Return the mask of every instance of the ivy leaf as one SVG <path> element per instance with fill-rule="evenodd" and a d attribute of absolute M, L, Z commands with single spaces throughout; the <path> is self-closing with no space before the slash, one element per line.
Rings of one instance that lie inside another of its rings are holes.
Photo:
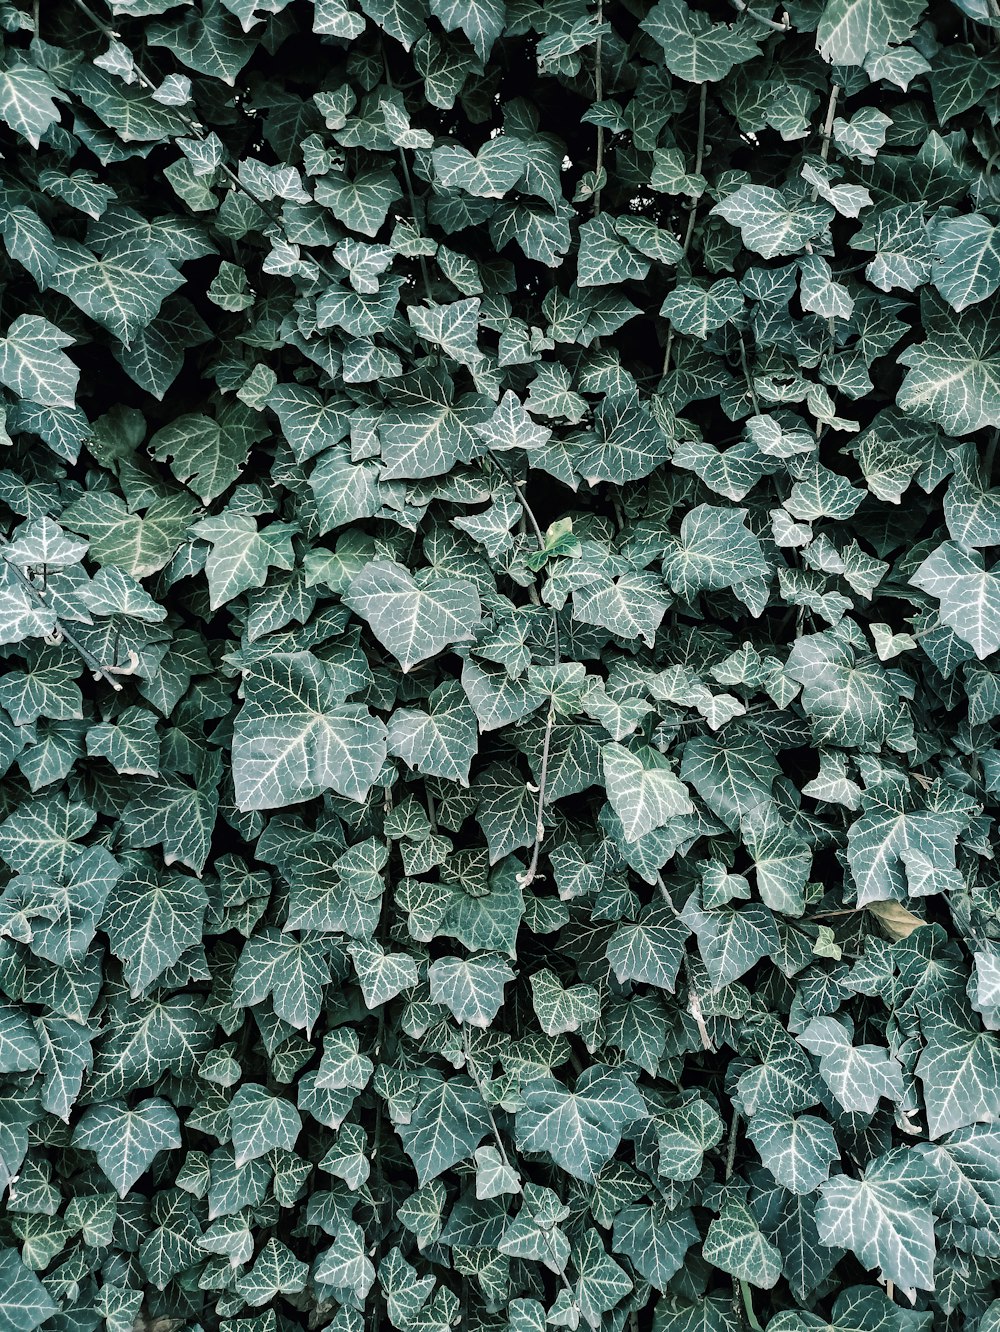
<path fill-rule="evenodd" d="M 0 1280 L 6 1293 L 4 1317 L 12 1332 L 31 1332 L 60 1311 L 44 1286 L 33 1272 L 23 1264 L 16 1248 L 5 1248 L 0 1251 Z"/>
<path fill-rule="evenodd" d="M 623 922 L 617 926 L 606 950 L 608 961 L 619 983 L 631 980 L 653 985 L 658 988 L 673 991 L 689 931 L 679 923 L 669 907 L 655 905 L 644 910 L 635 922 Z"/>
<path fill-rule="evenodd" d="M 906 41 L 925 9 L 922 0 L 906 0 L 900 5 L 890 4 L 885 0 L 827 0 L 816 34 L 819 51 L 823 58 L 836 65 L 857 66 L 863 64 L 869 53 L 881 53 L 889 46 Z"/>
<path fill-rule="evenodd" d="M 504 1003 L 504 987 L 514 979 L 514 973 L 500 957 L 488 954 L 483 956 L 467 958 L 447 957 L 437 959 L 428 969 L 431 1001 L 448 1007 L 457 1021 L 487 1029 Z"/>
<path fill-rule="evenodd" d="M 212 545 L 205 568 L 209 583 L 212 609 L 218 609 L 241 593 L 264 584 L 270 567 L 289 570 L 294 566 L 294 555 L 291 544 L 292 529 L 287 524 L 275 523 L 260 532 L 252 515 L 227 512 L 194 524 L 191 529 L 193 534 Z"/>
<path fill-rule="evenodd" d="M 345 602 L 355 613 L 368 622 L 379 641 L 397 658 L 404 672 L 449 646 L 469 640 L 481 616 L 479 597 L 474 585 L 460 578 L 441 578 L 431 574 L 417 580 L 403 567 L 391 561 L 377 560 L 369 563 L 352 581 Z"/>
<path fill-rule="evenodd" d="M 934 232 L 935 258 L 932 271 L 932 281 L 939 292 L 953 309 L 960 311 L 989 297 L 1000 287 L 1000 236 L 997 229 L 984 214 L 975 213 L 943 221 Z"/>
<path fill-rule="evenodd" d="M 150 453 L 161 461 L 169 461 L 174 475 L 193 490 L 205 506 L 220 495 L 240 476 L 252 438 L 242 433 L 233 421 L 227 429 L 223 422 L 204 415 L 192 413 L 179 416 L 155 434 L 149 444 Z"/>
<path fill-rule="evenodd" d="M 857 1180 L 842 1174 L 823 1183 L 815 1217 L 822 1242 L 851 1250 L 865 1268 L 878 1268 L 885 1278 L 905 1289 L 931 1290 L 934 1286 L 933 1265 L 936 1250 L 933 1219 L 929 1204 L 933 1192 L 930 1178 L 917 1161 L 904 1163 L 896 1151 L 878 1157 Z"/>
<path fill-rule="evenodd" d="M 424 1094 L 417 1103 L 408 1122 L 397 1126 L 397 1131 L 417 1171 L 418 1181 L 421 1187 L 435 1179 L 452 1165 L 469 1157 L 492 1129 L 486 1106 L 479 1091 L 470 1078 L 458 1076 L 443 1080 Z"/>
<path fill-rule="evenodd" d="M 669 542 L 663 563 L 664 576 L 673 591 L 690 600 L 698 591 L 728 587 L 736 588 L 754 578 L 768 577 L 769 569 L 758 539 L 745 525 L 746 510 L 702 504 L 689 511 L 682 521 L 680 535 Z"/>
<path fill-rule="evenodd" d="M 48 279 L 51 285 L 97 322 L 111 331 L 128 348 L 158 314 L 164 298 L 182 286 L 183 278 L 162 251 L 146 246 L 137 238 L 124 238 L 105 248 L 99 257 L 75 242 L 63 240 L 56 247 L 56 260 Z"/>
<path fill-rule="evenodd" d="M 302 1126 L 300 1116 L 293 1106 L 283 1097 L 273 1095 L 262 1085 L 247 1082 L 238 1090 L 229 1106 L 229 1116 L 237 1169 L 275 1149 L 292 1151 Z"/>
<path fill-rule="evenodd" d="M 19 396 L 48 407 L 73 406 L 80 372 L 63 350 L 76 341 L 45 319 L 30 315 L 20 315 L 9 326 L 5 337 L 0 340 L 0 381 Z"/>
<path fill-rule="evenodd" d="M 592 1066 L 581 1075 L 572 1092 L 552 1076 L 531 1081 L 522 1092 L 524 1108 L 518 1111 L 516 1122 L 518 1143 L 523 1150 L 545 1152 L 571 1176 L 590 1183 L 616 1150 L 626 1124 L 644 1113 L 645 1103 L 635 1086 L 624 1074 Z"/>
<path fill-rule="evenodd" d="M 897 395 L 898 407 L 920 419 L 936 422 L 952 436 L 962 437 L 984 427 L 1000 423 L 1000 358 L 996 354 L 1000 333 L 995 316 L 976 309 L 964 312 L 962 318 L 942 313 L 926 296 L 922 308 L 924 323 L 928 335 L 924 341 L 903 350 L 897 359 L 909 368 Z"/>
<path fill-rule="evenodd" d="M 674 818 L 692 812 L 694 808 L 686 789 L 664 758 L 651 748 L 643 754 L 633 753 L 620 744 L 610 744 L 602 748 L 602 762 L 610 804 L 621 821 L 627 841 L 635 841 Z"/>
<path fill-rule="evenodd" d="M 779 1250 L 764 1236 L 750 1210 L 742 1203 L 734 1201 L 726 1204 L 718 1217 L 711 1222 L 702 1249 L 707 1261 L 738 1279 L 768 1290 L 776 1284 L 781 1273 L 781 1256 Z"/>
<path fill-rule="evenodd" d="M 819 1056 L 821 1075 L 841 1105 L 849 1112 L 873 1113 L 880 1097 L 896 1102 L 903 1098 L 902 1072 L 897 1062 L 882 1048 L 870 1045 L 853 1046 L 851 1029 L 832 1017 L 814 1017 L 796 1039 L 807 1049 Z"/>
<path fill-rule="evenodd" d="M 363 801 L 380 773 L 386 754 L 385 728 L 364 706 L 344 702 L 344 687 L 336 672 L 307 652 L 267 658 L 250 669 L 244 677 L 244 705 L 235 724 L 233 740 L 233 769 L 237 803 L 242 809 L 272 809 L 296 803 L 330 789 L 352 800 Z"/>
<path fill-rule="evenodd" d="M 640 1275 L 659 1291 L 665 1292 L 671 1279 L 681 1270 L 688 1249 L 699 1241 L 700 1235 L 690 1208 L 681 1208 L 674 1212 L 661 1203 L 652 1205 L 626 1206 L 613 1219 L 613 1249 L 628 1257 Z"/>
<path fill-rule="evenodd" d="M 73 1145 L 95 1153 L 99 1166 L 123 1200 L 133 1185 L 162 1151 L 179 1148 L 181 1144 L 178 1117 L 173 1107 L 161 1098 L 148 1098 L 131 1110 L 121 1102 L 91 1106 L 83 1114 L 73 1133 Z"/>
<path fill-rule="evenodd" d="M 941 620 L 972 648 L 977 658 L 984 659 L 1000 648 L 1000 580 L 990 571 L 985 570 L 982 556 L 976 551 L 970 551 L 952 542 L 943 542 L 923 561 L 911 578 L 911 583 L 938 601 Z"/>
<path fill-rule="evenodd" d="M 460 29 L 468 38 L 480 59 L 484 61 L 488 59 L 494 43 L 503 31 L 505 23 L 505 7 L 502 0 L 430 0 L 430 11 L 439 20 L 446 31 L 451 32 Z"/>
<path fill-rule="evenodd" d="M 163 972 L 180 958 L 183 952 L 200 940 L 208 899 L 203 885 L 193 876 L 169 873 L 159 877 L 153 869 L 138 865 L 116 879 L 110 891 L 101 924 L 108 936 L 112 951 L 123 961 L 123 971 L 134 996 L 144 993 Z"/>
<path fill-rule="evenodd" d="M 704 13 L 689 8 L 684 0 L 660 0 L 640 24 L 663 48 L 665 63 L 672 74 L 691 83 L 715 82 L 725 78 L 736 65 L 754 58 L 760 53 L 751 33 L 745 26 L 731 27 L 725 24 L 713 24 Z"/>
<path fill-rule="evenodd" d="M 469 705 L 462 687 L 456 682 L 445 682 L 432 692 L 428 700 L 429 711 L 398 709 L 389 721 L 387 736 L 388 750 L 425 775 L 442 777 L 469 786 L 469 766 L 477 750 L 478 726 L 476 714 Z"/>
<path fill-rule="evenodd" d="M 789 198 L 770 186 L 743 184 L 726 197 L 711 210 L 740 230 L 745 246 L 766 258 L 797 254 L 825 230 L 833 215 L 833 210 L 825 203 L 809 202 L 796 197 Z"/>
<path fill-rule="evenodd" d="M 810 1194 L 829 1176 L 830 1166 L 840 1155 L 831 1125 L 825 1121 L 807 1114 L 796 1116 L 779 1109 L 760 1109 L 749 1121 L 747 1132 L 761 1156 L 761 1160 L 781 1186 L 797 1194 Z"/>
<path fill-rule="evenodd" d="M 954 1013 L 934 1008 L 934 1022 L 928 1022 L 925 1032 L 926 1045 L 917 1063 L 916 1072 L 923 1086 L 929 1133 L 932 1138 L 937 1138 L 953 1130 L 996 1118 L 999 1112 L 994 1080 L 1000 1057 L 1000 1041 L 991 1033 L 976 1030 Z"/>

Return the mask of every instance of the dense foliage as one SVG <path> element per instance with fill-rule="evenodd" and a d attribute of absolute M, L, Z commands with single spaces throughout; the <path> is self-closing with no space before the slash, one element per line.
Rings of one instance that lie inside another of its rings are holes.
<path fill-rule="evenodd" d="M 594 1332 L 997 1332 L 1000 1322 L 1000 888 L 993 833 L 1000 789 L 1000 488 L 991 488 L 1000 428 L 1000 10 L 994 0 L 731 0 L 111 0 L 2 0 L 0 382 L 7 429 L 0 458 L 0 859 L 0 1332 L 172 1329 Z"/>

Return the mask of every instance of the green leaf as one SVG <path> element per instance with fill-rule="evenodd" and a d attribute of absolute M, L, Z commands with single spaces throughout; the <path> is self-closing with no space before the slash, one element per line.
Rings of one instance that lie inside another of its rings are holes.
<path fill-rule="evenodd" d="M 0 1280 L 5 1291 L 3 1317 L 5 1328 L 13 1332 L 32 1332 L 48 1319 L 58 1313 L 58 1307 L 46 1289 L 31 1270 L 23 1264 L 16 1249 L 6 1248 L 0 1250 Z"/>
<path fill-rule="evenodd" d="M 738 1279 L 763 1289 L 770 1289 L 776 1284 L 781 1274 L 781 1256 L 779 1250 L 763 1234 L 750 1210 L 742 1202 L 734 1201 L 726 1204 L 718 1217 L 711 1222 L 702 1247 L 703 1257 L 710 1263 Z"/>
<path fill-rule="evenodd" d="M 680 283 L 664 300 L 660 313 L 668 319 L 676 332 L 704 339 L 711 333 L 724 326 L 741 313 L 744 303 L 744 297 L 735 281 L 727 278 L 706 287 L 694 282 Z"/>
<path fill-rule="evenodd" d="M 63 350 L 76 341 L 45 319 L 30 315 L 20 315 L 9 326 L 5 337 L 0 340 L 0 381 L 17 395 L 45 406 L 73 406 L 80 372 Z"/>
<path fill-rule="evenodd" d="M 6 1073 L 34 1072 L 41 1066 L 41 1051 L 37 1035 L 27 1014 L 9 1004 L 1 1004 L 0 1009 L 0 1069 Z"/>
<path fill-rule="evenodd" d="M 660 0 L 640 24 L 663 49 L 665 62 L 672 75 L 692 83 L 715 82 L 725 78 L 736 65 L 755 58 L 759 53 L 752 30 L 743 25 L 734 28 L 722 23 L 713 24 L 703 12 L 689 8 L 685 0 Z"/>
<path fill-rule="evenodd" d="M 744 245 L 766 258 L 797 254 L 824 232 L 834 213 L 827 203 L 810 202 L 797 196 L 788 197 L 770 186 L 743 184 L 714 207 L 712 212 L 740 229 Z"/>
<path fill-rule="evenodd" d="M 804 1047 L 819 1057 L 820 1074 L 838 1101 L 848 1112 L 873 1113 L 881 1096 L 895 1103 L 903 1098 L 902 1072 L 896 1060 L 883 1048 L 872 1045 L 853 1046 L 853 1031 L 834 1017 L 815 1017 L 796 1037 Z"/>
<path fill-rule="evenodd" d="M 758 1111 L 750 1120 L 747 1131 L 763 1162 L 779 1185 L 797 1194 L 811 1194 L 829 1175 L 830 1166 L 840 1155 L 832 1127 L 827 1122 L 812 1115 L 793 1115 L 783 1110 L 766 1108 Z"/>
<path fill-rule="evenodd" d="M 668 1179 L 683 1182 L 697 1178 L 703 1166 L 704 1155 L 721 1140 L 724 1130 L 723 1122 L 707 1101 L 695 1096 L 689 1098 L 678 1108 L 664 1112 L 656 1125 L 659 1141 L 659 1175 Z"/>
<path fill-rule="evenodd" d="M 982 557 L 978 552 L 967 550 L 952 542 L 943 542 L 920 565 L 910 579 L 912 585 L 927 593 L 938 602 L 941 621 L 969 645 L 979 659 L 984 659 L 1000 648 L 1000 581 L 993 572 L 985 570 Z"/>
<path fill-rule="evenodd" d="M 469 958 L 443 957 L 433 962 L 428 969 L 431 1002 L 445 1005 L 459 1023 L 466 1022 L 475 1027 L 488 1028 L 504 1003 L 504 987 L 514 979 L 514 974 L 506 963 L 498 956 L 488 954 Z"/>
<path fill-rule="evenodd" d="M 899 1150 L 877 1157 L 859 1179 L 840 1174 L 823 1184 L 815 1218 L 822 1243 L 847 1248 L 869 1269 L 878 1268 L 886 1279 L 905 1289 L 931 1290 L 934 1286 L 933 1268 L 935 1253 L 934 1223 L 929 1204 L 933 1191 L 929 1176 L 911 1156 L 904 1165 Z"/>
<path fill-rule="evenodd" d="M 181 1147 L 180 1128 L 176 1112 L 168 1102 L 160 1098 L 148 1098 L 132 1109 L 120 1102 L 91 1106 L 84 1112 L 73 1133 L 74 1146 L 94 1153 L 101 1170 L 117 1191 L 120 1198 L 124 1199 L 135 1183 L 161 1152 Z"/>
<path fill-rule="evenodd" d="M 270 567 L 288 570 L 294 566 L 294 555 L 291 543 L 292 528 L 286 523 L 274 523 L 260 532 L 252 515 L 226 512 L 193 524 L 190 530 L 193 534 L 212 545 L 205 568 L 209 584 L 212 609 L 218 609 L 246 590 L 263 586 Z"/>
<path fill-rule="evenodd" d="M 345 702 L 345 690 L 337 672 L 306 652 L 267 657 L 245 672 L 243 687 L 244 704 L 237 718 L 233 738 L 233 768 L 237 805 L 243 809 L 271 809 L 297 803 L 330 789 L 352 800 L 363 801 L 378 777 L 386 756 L 385 728 L 364 706 Z"/>
<path fill-rule="evenodd" d="M 19 61 L 14 54 L 14 62 L 0 72 L 0 118 L 10 129 L 24 137 L 34 150 L 39 148 L 41 137 L 59 120 L 60 112 L 55 101 L 66 99 L 44 71 L 25 61 Z"/>
<path fill-rule="evenodd" d="M 168 461 L 176 478 L 195 492 L 203 505 L 207 505 L 225 491 L 240 475 L 254 436 L 246 431 L 247 419 L 231 411 L 220 420 L 193 413 L 180 416 L 157 432 L 150 441 L 149 450 L 159 461 Z"/>
<path fill-rule="evenodd" d="M 543 1077 L 529 1083 L 522 1092 L 524 1108 L 518 1111 L 516 1119 L 518 1144 L 523 1150 L 547 1153 L 564 1170 L 577 1179 L 590 1183 L 616 1150 L 625 1125 L 645 1113 L 645 1104 L 641 1095 L 625 1074 L 592 1066 L 584 1071 L 572 1092 L 552 1076 Z"/>
<path fill-rule="evenodd" d="M 923 1086 L 929 1135 L 934 1138 L 976 1123 L 993 1121 L 1000 1113 L 1000 1097 L 997 1092 L 997 1070 L 1000 1065 L 1000 1040 L 990 1032 L 979 1031 L 956 1014 L 935 1008 L 925 1030 L 926 1045 L 917 1063 L 916 1073 Z"/>
<path fill-rule="evenodd" d="M 415 961 L 407 954 L 386 952 L 379 944 L 372 942 L 352 942 L 348 947 L 367 1008 L 374 1009 L 394 998 L 405 990 L 413 988 L 418 983 L 418 971 Z"/>
<path fill-rule="evenodd" d="M 673 590 L 688 600 L 700 591 L 731 587 L 735 589 L 752 580 L 768 577 L 770 571 L 758 538 L 745 527 L 746 510 L 702 504 L 687 512 L 682 522 L 679 537 L 670 539 L 663 561 L 664 577 Z"/>
<path fill-rule="evenodd" d="M 607 959 L 619 983 L 630 980 L 653 985 L 658 988 L 673 991 L 689 933 L 686 927 L 680 924 L 669 907 L 654 905 L 643 910 L 635 922 L 623 922 L 617 926 L 606 950 Z"/>
<path fill-rule="evenodd" d="M 401 758 L 411 767 L 425 775 L 446 778 L 468 787 L 470 765 L 478 746 L 478 724 L 476 714 L 469 705 L 462 687 L 455 681 L 446 681 L 429 695 L 427 712 L 416 709 L 397 709 L 390 719 L 387 732 L 388 752 Z"/>
<path fill-rule="evenodd" d="M 996 353 L 1000 332 L 995 317 L 975 309 L 958 317 L 943 313 L 925 296 L 922 307 L 923 325 L 928 335 L 925 340 L 900 352 L 897 359 L 909 368 L 897 395 L 898 407 L 921 420 L 937 422 L 952 436 L 964 436 L 984 427 L 1000 424 L 1000 358 Z"/>
<path fill-rule="evenodd" d="M 960 311 L 989 297 L 1000 287 L 1000 233 L 984 214 L 975 213 L 943 220 L 934 233 L 935 257 L 932 272 L 933 284 L 951 307 Z"/>
<path fill-rule="evenodd" d="M 613 1219 L 613 1250 L 629 1258 L 636 1271 L 657 1290 L 665 1292 L 671 1279 L 681 1270 L 688 1249 L 699 1241 L 700 1235 L 690 1209 L 684 1207 L 672 1212 L 663 1202 L 650 1205 L 625 1206 Z"/>
<path fill-rule="evenodd" d="M 229 1117 L 237 1169 L 275 1149 L 292 1151 L 301 1129 L 301 1118 L 291 1103 L 282 1097 L 273 1095 L 262 1085 L 247 1082 L 238 1090 L 229 1106 Z"/>
<path fill-rule="evenodd" d="M 486 1106 L 478 1089 L 471 1079 L 461 1075 L 441 1080 L 418 1100 L 407 1123 L 396 1126 L 406 1152 L 415 1165 L 420 1187 L 435 1179 L 451 1166 L 472 1156 L 473 1151 L 492 1130 Z"/>
<path fill-rule="evenodd" d="M 687 790 L 666 761 L 657 751 L 648 748 L 637 754 L 618 744 L 608 744 L 602 748 L 602 762 L 609 800 L 623 827 L 626 839 L 633 842 L 677 816 L 693 813 L 694 808 Z"/>
<path fill-rule="evenodd" d="M 122 960 L 124 975 L 135 997 L 144 992 L 190 947 L 200 940 L 208 900 L 203 884 L 192 876 L 170 873 L 158 876 L 153 869 L 138 865 L 117 878 L 111 888 L 100 924 L 107 934 L 112 951 Z"/>
<path fill-rule="evenodd" d="M 446 31 L 453 32 L 460 29 L 468 38 L 481 60 L 486 61 L 496 40 L 503 32 L 506 18 L 504 0 L 430 0 L 430 12 L 439 20 Z"/>
<path fill-rule="evenodd" d="M 469 640 L 481 616 L 479 597 L 474 585 L 460 578 L 440 578 L 430 571 L 415 579 L 406 569 L 392 561 L 376 560 L 369 563 L 352 581 L 345 603 L 370 625 L 377 638 L 398 660 L 404 672 L 447 647 Z"/>
<path fill-rule="evenodd" d="M 48 279 L 51 285 L 97 322 L 108 329 L 128 348 L 158 314 L 165 297 L 182 286 L 183 278 L 161 250 L 143 244 L 137 237 L 124 238 L 105 248 L 99 257 L 75 242 L 62 240 L 56 245 L 56 261 Z"/>
<path fill-rule="evenodd" d="M 817 30 L 817 47 L 823 58 L 836 65 L 859 66 L 870 53 L 882 53 L 887 47 L 906 41 L 924 11 L 923 0 L 904 0 L 901 4 L 884 0 L 827 0 Z"/>

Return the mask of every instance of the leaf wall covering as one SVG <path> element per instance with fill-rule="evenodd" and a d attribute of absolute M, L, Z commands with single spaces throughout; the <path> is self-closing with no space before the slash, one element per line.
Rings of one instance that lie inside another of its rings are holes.
<path fill-rule="evenodd" d="M 1000 773 L 1000 486 L 993 487 L 1000 419 L 1000 11 L 992 0 L 403 0 L 1 0 L 0 439 L 0 863 L 0 1332 L 283 1332 L 288 1329 L 508 1332 L 996 1332 L 1000 1325 L 1000 878 L 993 852 Z"/>

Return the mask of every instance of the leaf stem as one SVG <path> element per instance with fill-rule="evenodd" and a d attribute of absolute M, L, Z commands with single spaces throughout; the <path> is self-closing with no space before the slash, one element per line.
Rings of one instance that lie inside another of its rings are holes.
<path fill-rule="evenodd" d="M 707 98 L 707 83 L 702 83 L 700 87 L 697 136 L 694 175 L 701 174 L 704 156 Z M 692 240 L 700 199 L 692 199 L 687 227 L 682 247 L 684 256 L 687 256 Z"/>
<path fill-rule="evenodd" d="M 747 1319 L 751 1332 L 764 1332 L 756 1316 L 753 1305 L 752 1292 L 749 1283 L 745 1280 L 739 1279 L 739 1287 Z"/>
<path fill-rule="evenodd" d="M 544 812 L 552 734 L 555 717 L 554 699 L 550 698 L 550 702 L 543 741 L 536 806 L 535 838 L 532 844 L 530 861 L 524 875 L 519 877 L 522 888 L 529 886 L 536 876 L 541 848 L 545 833 Z M 514 490 L 532 528 L 539 550 L 545 551 L 545 538 L 535 515 L 522 490 L 524 483 L 516 481 L 512 474 L 494 457 L 492 461 Z M 553 633 L 553 665 L 558 666 L 561 661 L 561 654 L 558 615 L 554 608 L 549 607 Z"/>
<path fill-rule="evenodd" d="M 56 628 L 61 637 L 76 651 L 97 680 L 103 679 L 117 692 L 121 692 L 123 686 L 109 675 L 109 668 L 102 666 L 57 616 L 55 622 Z M 37 604 L 47 610 L 51 608 L 28 574 L 15 561 L 10 558 L 4 549 L 0 549 L 0 556 L 6 565 L 23 584 Z M 0 546 L 5 547 L 9 544 L 5 537 L 0 536 Z"/>
<path fill-rule="evenodd" d="M 745 0 L 730 0 L 734 8 L 741 14 L 772 31 L 784 34 L 790 32 L 790 23 L 787 13 L 783 11 L 782 21 L 776 21 L 759 14 L 749 8 Z"/>
<path fill-rule="evenodd" d="M 595 216 L 601 213 L 601 197 L 602 189 L 601 178 L 604 168 L 605 133 L 603 125 L 599 124 L 597 128 L 596 156 L 595 161 L 595 188 L 592 212 Z M 598 33 L 595 45 L 595 102 L 600 103 L 603 99 L 602 40 L 600 28 L 603 23 L 603 0 L 598 0 L 597 16 L 598 24 Z"/>

